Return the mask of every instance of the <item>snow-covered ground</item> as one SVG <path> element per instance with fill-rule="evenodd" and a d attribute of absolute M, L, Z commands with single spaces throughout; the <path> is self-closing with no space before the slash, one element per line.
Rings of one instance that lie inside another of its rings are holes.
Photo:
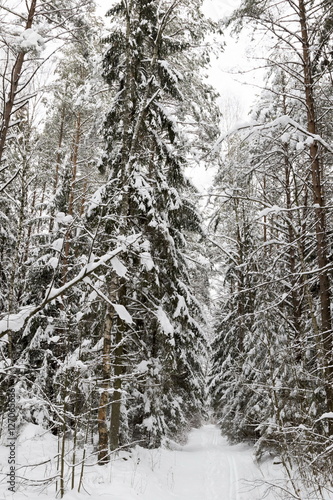
<path fill-rule="evenodd" d="M 170 449 L 147 450 L 137 446 L 132 452 L 122 452 L 107 465 L 101 467 L 93 464 L 85 468 L 83 488 L 79 494 L 77 488 L 79 479 L 80 467 L 76 468 L 75 488 L 70 491 L 70 467 L 67 467 L 67 491 L 64 500 L 82 500 L 87 497 L 105 500 L 258 500 L 266 499 L 270 500 L 277 498 L 269 488 L 268 482 L 278 482 L 283 476 L 281 468 L 270 460 L 259 466 L 254 462 L 252 447 L 245 445 L 229 445 L 226 439 L 221 437 L 219 429 L 213 425 L 206 425 L 199 429 L 192 430 L 187 444 L 183 446 L 173 444 Z M 17 447 L 17 479 L 18 491 L 13 495 L 8 489 L 6 473 L 8 468 L 8 447 L 0 446 L 0 499 L 30 500 L 56 498 L 55 482 L 51 481 L 47 486 L 40 480 L 53 477 L 56 472 L 57 438 L 30 423 L 21 434 Z M 46 461 L 44 466 L 21 468 L 23 464 L 37 464 Z M 23 477 L 36 480 L 35 486 L 29 486 Z M 66 460 L 70 461 L 70 454 Z"/>

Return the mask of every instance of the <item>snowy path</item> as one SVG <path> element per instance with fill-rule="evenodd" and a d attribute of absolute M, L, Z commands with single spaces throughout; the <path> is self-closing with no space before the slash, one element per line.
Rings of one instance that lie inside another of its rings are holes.
<path fill-rule="evenodd" d="M 221 437 L 219 429 L 212 425 L 192 431 L 188 444 L 174 454 L 177 464 L 172 495 L 164 498 L 187 500 L 236 500 L 249 499 L 249 492 L 245 485 L 240 483 L 241 478 L 252 480 L 260 475 L 258 468 L 254 464 L 248 447 L 240 446 L 229 446 L 225 438 Z"/>
<path fill-rule="evenodd" d="M 265 484 L 258 488 L 254 488 L 254 482 L 262 481 L 264 477 L 271 480 L 281 476 L 281 472 L 269 462 L 260 469 L 253 461 L 253 449 L 249 446 L 243 444 L 232 446 L 220 435 L 220 431 L 215 425 L 207 425 L 199 429 L 193 430 L 190 434 L 188 443 L 173 450 L 144 450 L 138 447 L 133 453 L 131 458 L 132 462 L 131 475 L 129 475 L 128 463 L 122 465 L 115 462 L 113 477 L 109 491 L 101 494 L 102 500 L 131 500 L 135 498 L 142 500 L 260 500 L 264 498 L 268 500 L 276 499 L 272 492 L 268 492 Z M 132 489 L 131 493 L 122 489 L 130 483 Z M 120 467 L 122 467 L 122 488 L 119 483 L 120 479 Z M 113 495 L 109 495 L 113 489 Z"/>

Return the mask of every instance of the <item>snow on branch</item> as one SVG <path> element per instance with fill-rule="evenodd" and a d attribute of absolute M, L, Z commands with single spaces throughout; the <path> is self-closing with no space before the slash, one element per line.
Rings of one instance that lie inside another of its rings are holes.
<path fill-rule="evenodd" d="M 319 421 L 323 419 L 333 419 L 333 412 L 327 412 L 320 416 L 319 420 L 318 418 Z"/>
<path fill-rule="evenodd" d="M 237 124 L 228 132 L 220 136 L 213 147 L 212 153 L 216 153 L 223 141 L 227 139 L 233 135 L 241 131 L 246 130 L 250 132 L 250 134 L 263 130 L 267 130 L 272 129 L 279 126 L 283 126 L 287 128 L 291 127 L 299 131 L 305 135 L 307 135 L 309 139 L 306 141 L 308 145 L 315 141 L 319 143 L 328 151 L 333 154 L 333 149 L 321 136 L 317 134 L 313 134 L 300 124 L 287 115 L 283 115 L 270 122 L 263 124 L 258 123 L 254 121 Z"/>
<path fill-rule="evenodd" d="M 100 257 L 100 259 L 95 262 L 87 263 L 77 275 L 70 281 L 61 287 L 57 288 L 51 287 L 47 290 L 44 300 L 39 305 L 23 307 L 18 313 L 8 314 L 3 315 L 0 320 L 0 338 L 11 332 L 17 332 L 22 329 L 30 318 L 40 311 L 50 302 L 63 294 L 78 283 L 84 280 L 85 278 L 110 261 L 112 262 L 114 272 L 120 276 L 124 276 L 124 266 L 115 265 L 115 260 L 116 256 L 124 251 L 127 245 L 131 245 L 137 241 L 141 234 L 135 234 L 126 239 L 122 245 Z M 112 304 L 120 318 L 131 324 L 132 319 L 126 310 L 121 306 L 116 304 Z"/>
<path fill-rule="evenodd" d="M 128 324 L 132 324 L 134 322 L 133 321 L 132 317 L 124 306 L 120 304 L 116 304 L 110 301 L 108 297 L 97 288 L 95 287 L 90 283 L 89 284 L 91 287 L 101 298 L 112 306 L 117 314 L 120 318 L 120 319 L 124 321 Z"/>

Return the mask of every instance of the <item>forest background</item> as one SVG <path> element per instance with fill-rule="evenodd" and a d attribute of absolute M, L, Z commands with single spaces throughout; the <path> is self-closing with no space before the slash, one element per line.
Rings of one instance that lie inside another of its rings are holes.
<path fill-rule="evenodd" d="M 16 431 L 29 422 L 43 426 L 57 437 L 59 445 L 55 479 L 60 496 L 75 483 L 75 463 L 86 463 L 88 451 L 103 466 L 118 449 L 139 444 L 152 449 L 169 440 L 182 441 L 191 427 L 198 426 L 209 417 L 208 402 L 222 431 L 233 441 L 253 441 L 259 459 L 274 451 L 288 474 L 290 495 L 300 499 L 299 484 L 317 498 L 323 498 L 331 488 L 333 394 L 332 325 L 332 53 L 333 8 L 330 0 L 243 0 L 227 20 L 208 19 L 199 0 L 169 1 L 144 0 L 112 2 L 106 26 L 96 17 L 93 1 L 62 0 L 0 3 L 0 5 L 1 41 L 0 232 L 1 437 L 6 440 L 10 429 L 9 394 L 15 393 Z M 211 62 L 224 52 L 222 33 L 241 33 L 245 26 L 253 44 L 265 49 L 256 56 L 264 78 L 247 122 L 234 126 L 239 113 L 238 105 L 218 93 L 206 75 Z M 205 194 L 197 190 L 186 176 L 192 168 L 214 172 L 214 184 Z"/>

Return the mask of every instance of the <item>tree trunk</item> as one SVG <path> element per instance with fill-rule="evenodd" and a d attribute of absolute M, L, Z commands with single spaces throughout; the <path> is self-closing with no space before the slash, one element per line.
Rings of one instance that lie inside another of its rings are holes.
<path fill-rule="evenodd" d="M 329 263 L 327 241 L 327 229 L 325 213 L 324 192 L 323 188 L 319 146 L 317 141 L 313 141 L 310 147 L 311 173 L 312 177 L 313 201 L 315 206 L 316 228 L 317 262 L 319 269 L 320 302 L 321 312 L 321 341 L 323 353 L 323 374 L 325 382 L 328 411 L 333 411 L 333 388 L 331 384 L 331 380 L 333 372 L 332 351 L 331 312 L 330 308 L 331 304 L 331 296 L 330 285 L 327 267 Z M 314 93 L 312 67 L 310 53 L 310 48 L 307 25 L 307 14 L 304 0 L 299 0 L 299 9 L 301 32 L 305 96 L 307 111 L 307 129 L 312 135 L 317 135 L 316 115 Z"/>
<path fill-rule="evenodd" d="M 63 142 L 64 134 L 65 112 L 65 105 L 64 103 L 61 112 L 61 118 L 59 134 L 58 147 L 56 158 L 56 167 L 54 185 L 54 195 L 56 192 L 58 187 L 59 177 L 59 173 L 61 161 L 61 150 Z"/>
<path fill-rule="evenodd" d="M 121 399 L 122 393 L 121 393 L 123 369 L 123 347 L 122 343 L 123 335 L 123 326 L 121 321 L 119 320 L 115 339 L 116 345 L 114 363 L 114 374 L 115 378 L 113 388 L 111 411 L 110 436 L 110 449 L 113 451 L 119 448 L 119 433 L 120 429 L 121 407 Z"/>
<path fill-rule="evenodd" d="M 5 149 L 7 134 L 10 127 L 10 122 L 13 111 L 18 90 L 19 83 L 22 72 L 23 65 L 25 57 L 25 52 L 21 51 L 17 56 L 11 73 L 10 84 L 10 89 L 8 94 L 8 98 L 4 105 L 3 116 L 1 127 L 0 136 L 0 164 L 2 160 L 3 153 Z M 37 0 L 32 0 L 31 4 L 29 9 L 28 16 L 25 28 L 26 30 L 31 28 L 35 14 Z"/>
<path fill-rule="evenodd" d="M 71 161 L 72 165 L 72 175 L 70 185 L 68 205 L 68 215 L 73 216 L 74 210 L 74 191 L 75 183 L 77 175 L 77 168 L 79 148 L 79 143 L 81 135 L 81 117 L 80 112 L 77 117 L 75 134 L 73 140 L 73 149 Z M 68 266 L 70 248 L 72 237 L 70 228 L 66 233 L 65 237 L 63 254 L 62 275 L 62 283 L 65 284 L 67 280 Z"/>
<path fill-rule="evenodd" d="M 108 431 L 107 424 L 107 410 L 109 402 L 110 376 L 111 364 L 110 360 L 111 350 L 111 344 L 112 316 L 113 312 L 110 305 L 108 305 L 104 326 L 103 341 L 102 372 L 102 381 L 101 388 L 102 390 L 99 403 L 98 414 L 98 433 L 99 437 L 98 452 L 98 462 L 101 466 L 109 461 Z"/>

